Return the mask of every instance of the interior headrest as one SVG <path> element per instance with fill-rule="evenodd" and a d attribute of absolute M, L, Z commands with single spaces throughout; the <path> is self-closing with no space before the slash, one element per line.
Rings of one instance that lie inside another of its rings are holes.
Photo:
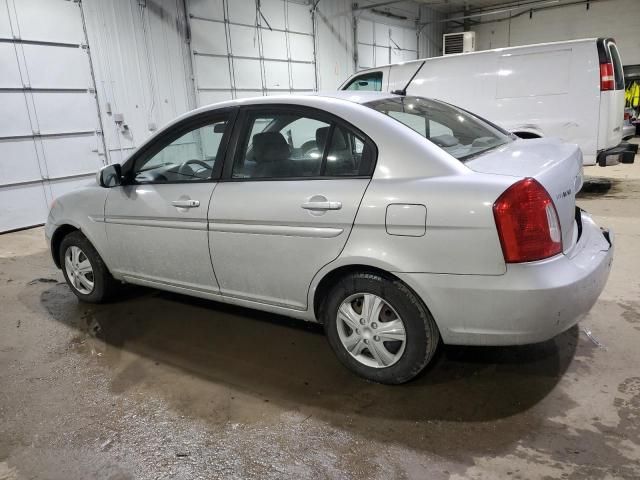
<path fill-rule="evenodd" d="M 288 159 L 290 153 L 289 146 L 281 133 L 277 132 L 263 132 L 254 135 L 252 141 L 254 158 L 257 163 L 266 162 L 280 161 Z"/>

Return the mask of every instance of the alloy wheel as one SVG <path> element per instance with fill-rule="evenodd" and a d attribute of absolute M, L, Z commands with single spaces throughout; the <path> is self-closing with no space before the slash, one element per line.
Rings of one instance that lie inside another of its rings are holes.
<path fill-rule="evenodd" d="M 94 275 L 93 268 L 86 254 L 78 247 L 71 245 L 65 252 L 65 269 L 70 283 L 77 291 L 85 295 L 89 295 L 94 290 Z"/>
<path fill-rule="evenodd" d="M 339 307 L 337 315 L 337 328 L 340 341 L 349 354 L 359 362 L 367 366 L 377 368 L 385 368 L 391 366 L 400 360 L 405 349 L 406 343 L 406 331 L 403 321 L 391 305 L 379 296 L 369 293 L 357 293 L 346 298 Z"/>

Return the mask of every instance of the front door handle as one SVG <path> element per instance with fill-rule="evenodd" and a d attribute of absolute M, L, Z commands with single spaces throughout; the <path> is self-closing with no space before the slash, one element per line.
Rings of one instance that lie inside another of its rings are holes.
<path fill-rule="evenodd" d="M 301 206 L 303 209 L 310 210 L 326 211 L 327 210 L 338 210 L 342 208 L 342 203 L 337 201 L 309 201 L 302 204 Z"/>
<path fill-rule="evenodd" d="M 197 200 L 190 199 L 188 200 L 176 200 L 172 201 L 172 205 L 175 207 L 182 208 L 192 208 L 199 207 L 201 203 Z"/>

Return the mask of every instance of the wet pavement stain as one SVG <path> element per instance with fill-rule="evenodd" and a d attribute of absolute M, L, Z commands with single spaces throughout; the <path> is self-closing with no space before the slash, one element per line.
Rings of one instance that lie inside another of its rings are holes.
<path fill-rule="evenodd" d="M 585 176 L 583 186 L 581 190 L 575 197 L 579 200 L 584 199 L 589 200 L 599 198 L 617 199 L 622 200 L 632 198 L 636 198 L 640 193 L 640 181 L 627 179 L 599 177 L 593 177 Z"/>
<path fill-rule="evenodd" d="M 623 309 L 622 316 L 626 321 L 634 325 L 635 330 L 640 330 L 640 302 L 633 302 L 618 302 L 618 305 Z"/>
<path fill-rule="evenodd" d="M 492 433 L 497 434 L 489 449 L 480 441 L 486 434 L 485 423 L 522 414 L 545 398 L 554 388 L 573 358 L 579 332 L 575 328 L 550 342 L 526 347 L 494 348 L 444 347 L 435 363 L 418 380 L 400 388 L 371 384 L 355 377 L 341 367 L 333 356 L 319 326 L 276 316 L 170 294 L 145 292 L 127 301 L 96 307 L 79 306 L 66 287 L 62 285 L 43 291 L 41 302 L 56 320 L 67 323 L 81 332 L 83 340 L 73 339 L 69 349 L 98 356 L 97 362 L 111 369 L 110 390 L 117 395 L 146 383 L 151 373 L 141 362 L 123 364 L 122 349 L 155 363 L 175 368 L 218 385 L 227 386 L 283 409 L 301 410 L 314 417 L 370 438 L 398 443 L 414 449 L 428 448 L 432 453 L 459 459 L 493 451 L 501 444 L 506 448 L 526 434 L 531 424 L 521 431 L 499 422 L 492 425 Z M 162 391 L 163 397 L 187 415 L 218 422 L 210 401 L 186 387 Z M 265 421 L 264 416 L 235 411 L 230 400 L 216 402 L 216 411 L 227 410 L 225 419 L 232 422 Z M 439 431 L 445 427 L 460 433 L 437 439 Z"/>

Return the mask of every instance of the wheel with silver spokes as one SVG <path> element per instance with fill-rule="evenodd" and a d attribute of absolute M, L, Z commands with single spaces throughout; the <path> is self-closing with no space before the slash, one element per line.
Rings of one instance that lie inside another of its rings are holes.
<path fill-rule="evenodd" d="M 364 378 L 381 383 L 394 384 L 405 383 L 420 373 L 434 355 L 440 338 L 438 329 L 430 313 L 420 298 L 398 279 L 374 273 L 357 272 L 346 275 L 332 288 L 322 303 L 321 316 L 329 343 L 340 361 L 351 370 Z"/>
<path fill-rule="evenodd" d="M 357 293 L 346 298 L 339 307 L 337 317 L 337 324 L 338 335 L 345 349 L 359 362 L 367 366 L 375 368 L 382 368 L 391 366 L 399 360 L 404 352 L 406 343 L 406 332 L 403 321 L 396 311 L 383 299 L 373 293 Z"/>
<path fill-rule="evenodd" d="M 72 245 L 65 251 L 64 266 L 72 287 L 84 295 L 88 295 L 94 290 L 94 277 L 93 268 L 86 254 L 78 247 Z"/>
<path fill-rule="evenodd" d="M 80 231 L 74 231 L 63 238 L 59 247 L 58 259 L 65 278 L 72 291 L 80 300 L 97 303 L 104 301 L 117 290 L 118 284 L 111 274 L 93 245 Z"/>

